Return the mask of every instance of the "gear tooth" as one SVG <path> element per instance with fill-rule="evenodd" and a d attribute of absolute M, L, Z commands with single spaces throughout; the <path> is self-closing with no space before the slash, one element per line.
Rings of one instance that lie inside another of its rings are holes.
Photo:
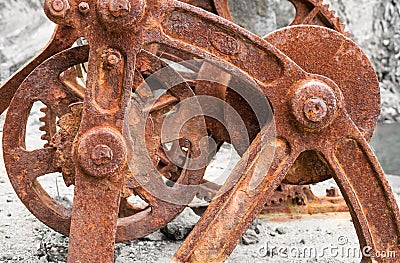
<path fill-rule="evenodd" d="M 330 20 L 335 30 L 344 35 L 349 36 L 349 33 L 345 31 L 345 25 L 341 23 L 341 20 L 339 16 L 337 16 L 337 12 L 335 10 L 331 10 L 329 4 L 324 4 L 322 7 L 322 14 L 329 20 Z"/>
<path fill-rule="evenodd" d="M 310 0 L 310 1 L 314 6 L 319 7 L 323 7 L 324 3 L 323 5 L 323 0 Z"/>
<path fill-rule="evenodd" d="M 343 33 L 341 33 L 347 37 L 351 37 L 349 36 L 351 35 L 349 31 L 346 30 L 346 26 L 343 24 L 341 24 L 341 29 Z"/>
<path fill-rule="evenodd" d="M 41 137 L 42 140 L 49 141 L 49 139 L 47 135 L 45 134 L 44 133 Z M 47 142 L 46 144 L 48 144 Z"/>
<path fill-rule="evenodd" d="M 306 2 L 306 4 L 309 4 L 316 8 L 319 8 L 319 12 L 318 14 L 319 16 L 323 16 L 327 21 L 328 22 L 324 25 L 327 27 L 337 31 L 342 34 L 349 36 L 349 33 L 345 31 L 345 25 L 342 24 L 340 19 L 337 15 L 337 13 L 335 10 L 331 10 L 331 8 L 329 4 L 325 4 L 323 0 L 288 0 L 292 2 L 293 2 L 296 7 L 296 2 Z M 305 10 L 297 10 L 297 12 L 311 12 L 308 10 L 303 9 Z M 300 22 L 301 23 L 300 21 L 296 21 L 296 24 Z M 292 25 L 296 25 L 292 22 L 291 26 Z"/>
<path fill-rule="evenodd" d="M 45 147 L 48 147 L 50 144 L 51 139 L 52 135 L 52 131 L 50 131 L 51 123 L 54 122 L 54 118 L 53 114 L 49 108 L 45 107 L 41 108 L 40 109 L 40 113 L 41 111 L 44 115 L 40 117 L 39 118 L 39 122 L 40 120 L 43 124 L 43 125 L 39 127 L 39 130 L 45 133 L 41 136 L 42 141 L 43 140 L 46 141 Z"/>
<path fill-rule="evenodd" d="M 323 4 L 322 6 L 322 10 L 325 11 L 329 11 L 330 7 L 330 5 L 328 4 Z"/>
<path fill-rule="evenodd" d="M 44 116 L 39 117 L 39 121 L 44 122 L 42 123 L 46 123 L 46 116 L 48 112 L 48 111 L 47 107 L 42 107 L 44 108 L 40 108 L 40 112 L 44 113 Z"/>

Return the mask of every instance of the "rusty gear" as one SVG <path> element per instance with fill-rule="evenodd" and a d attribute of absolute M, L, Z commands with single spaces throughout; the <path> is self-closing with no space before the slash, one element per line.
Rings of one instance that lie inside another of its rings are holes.
<path fill-rule="evenodd" d="M 349 33 L 345 29 L 345 25 L 341 23 L 341 21 L 334 10 L 331 10 L 329 4 L 324 4 L 322 0 L 289 0 L 295 7 L 296 11 L 295 18 L 289 25 L 298 25 L 302 24 L 311 25 L 317 25 L 326 27 L 334 30 L 349 37 Z"/>
<path fill-rule="evenodd" d="M 85 62 L 87 58 L 88 46 L 81 46 L 61 53 L 52 57 L 46 62 L 41 65 L 23 82 L 26 87 L 19 89 L 9 109 L 5 129 L 12 128 L 17 123 L 21 124 L 25 123 L 32 103 L 37 100 L 41 101 L 47 106 L 45 110 L 51 112 L 52 120 L 45 123 L 55 129 L 55 119 L 59 117 L 58 125 L 60 129 L 52 138 L 48 145 L 31 153 L 16 146 L 22 144 L 21 140 L 10 141 L 9 134 L 4 136 L 4 151 L 9 169 L 9 174 L 14 187 L 20 195 L 21 200 L 29 206 L 30 211 L 45 224 L 68 236 L 69 229 L 70 211 L 50 197 L 35 179 L 47 173 L 61 171 L 66 185 L 69 186 L 75 184 L 75 162 L 73 158 L 73 144 L 81 123 L 83 106 L 82 99 L 76 88 L 72 88 L 53 76 L 52 83 L 47 90 L 32 84 L 37 75 L 47 71 L 62 73 L 76 64 Z M 121 193 L 120 216 L 122 217 L 118 232 L 118 241 L 120 242 L 142 237 L 162 227 L 176 217 L 186 206 L 169 204 L 155 198 L 145 193 L 141 186 L 133 181 L 131 172 L 125 171 L 126 184 Z M 182 86 L 170 89 L 171 95 L 163 96 L 149 109 L 155 116 L 148 119 L 149 123 L 153 123 L 157 116 L 166 111 L 180 100 L 191 95 L 192 91 L 185 91 L 188 87 Z M 159 129 L 149 125 L 147 129 L 148 139 L 148 150 L 155 166 L 161 161 L 159 156 L 162 151 L 160 144 Z M 189 171 L 182 169 L 176 169 L 173 175 L 172 181 L 179 181 L 183 184 L 188 183 L 194 184 L 199 183 L 205 170 Z M 166 65 L 148 52 L 144 52 L 137 64 L 138 71 L 153 72 Z M 191 121 L 192 127 L 197 127 L 196 132 L 188 135 L 188 140 L 193 141 L 193 146 L 198 144 L 193 138 L 207 135 L 204 127 L 202 130 L 202 116 Z M 24 183 L 14 180 L 20 172 L 17 168 L 28 163 L 29 158 L 37 159 L 39 168 L 35 166 L 26 170 L 27 174 L 23 173 Z M 138 195 L 148 202 L 148 206 L 141 207 L 130 203 L 126 199 L 132 195 Z M 17 159 L 8 159 L 9 153 L 18 151 L 21 157 Z M 153 226 L 145 226 L 149 220 L 154 220 Z M 197 151 L 194 147 L 190 147 L 188 153 Z M 64 57 L 75 58 L 66 62 Z M 22 100 L 25 107 L 18 106 Z M 137 227 L 141 230 L 129 231 Z M 143 81 L 142 77 L 138 77 L 139 81 Z M 19 121 L 11 121 L 17 117 Z M 166 167 L 164 163 L 160 170 Z M 172 94 L 176 96 L 171 100 Z"/>
<path fill-rule="evenodd" d="M 51 146 L 56 149 L 55 158 L 56 162 L 55 165 L 61 168 L 64 181 L 67 187 L 73 185 L 75 181 L 75 173 L 74 164 L 73 160 L 72 155 L 73 142 L 78 131 L 81 119 L 83 103 L 77 103 L 70 106 L 70 112 L 60 117 L 57 124 L 60 128 L 58 132 L 53 136 L 51 142 Z"/>
<path fill-rule="evenodd" d="M 261 128 L 251 121 L 251 116 L 245 119 L 254 139 L 250 147 L 243 147 L 243 156 L 222 189 L 221 195 L 212 201 L 206 212 L 172 259 L 176 262 L 223 261 L 230 255 L 241 236 L 302 154 L 313 151 L 329 168 L 341 189 L 352 216 L 361 247 L 370 247 L 372 252 L 394 250 L 398 256 L 400 249 L 400 213 L 382 170 L 366 140 L 376 124 L 376 117 L 379 110 L 379 88 L 376 75 L 368 59 L 355 43 L 336 31 L 319 26 L 292 26 L 272 33 L 264 40 L 221 18 L 195 7 L 173 0 L 88 0 L 85 14 L 78 8 L 80 0 L 48 1 L 45 7 L 48 17 L 58 24 L 65 24 L 73 28 L 72 38 L 84 36 L 90 44 L 90 49 L 83 47 L 66 50 L 67 43 L 55 48 L 62 52 L 55 55 L 54 47 L 45 50 L 43 57 L 28 65 L 23 72 L 5 85 L 4 93 L 11 95 L 19 85 L 8 112 L 4 129 L 3 146 L 6 168 L 13 186 L 23 203 L 40 219 L 50 226 L 70 235 L 68 262 L 113 262 L 115 240 L 125 240 L 150 232 L 180 213 L 185 205 L 173 204 L 152 196 L 145 186 L 163 183 L 154 168 L 155 158 L 146 158 L 147 147 L 151 149 L 151 156 L 157 155 L 159 140 L 140 126 L 157 130 L 157 120 L 146 121 L 145 114 L 151 108 L 139 98 L 147 98 L 146 89 L 132 100 L 132 93 L 141 82 L 135 70 L 144 50 L 175 50 L 167 55 L 178 58 L 204 58 L 226 63 L 255 80 L 273 108 L 277 132 L 267 123 Z M 67 87 L 59 78 L 60 73 L 77 64 L 85 62 L 89 57 L 89 70 L 81 121 L 72 146 L 72 158 L 75 170 L 75 193 L 72 214 L 49 197 L 37 182 L 37 176 L 62 170 L 55 162 L 56 148 L 48 147 L 30 152 L 25 150 L 24 131 L 32 102 L 40 100 L 58 117 L 69 114 L 69 105 L 81 101 L 82 92 Z M 207 134 L 204 117 L 197 117 L 187 127 L 183 127 L 184 136 L 177 139 L 189 150 L 187 157 L 201 155 L 201 147 L 194 143 Z M 127 185 L 152 207 L 123 219 L 118 219 L 122 194 Z M 301 21 L 326 24 L 319 14 L 325 7 L 313 5 L 307 14 Z M 203 171 L 188 171 L 177 179 L 177 183 L 198 184 Z M 224 101 L 235 105 L 242 117 L 249 116 L 248 105 L 228 95 Z M 166 193 L 169 197 L 190 201 L 194 194 L 173 190 Z M 315 179 L 306 174 L 288 180 L 307 182 L 324 180 L 324 174 L 315 173 Z M 185 84 L 185 93 L 179 99 L 194 95 L 191 88 Z M 159 65 L 150 56 L 148 68 Z M 147 144 L 146 139 L 149 135 L 158 143 Z M 312 49 L 301 43 L 313 43 Z M 104 133 L 113 140 L 103 140 Z M 108 166 L 114 173 L 106 174 Z M 381 258 L 373 258 L 379 262 L 386 262 Z M 300 65 L 309 60 L 311 65 Z M 165 97 L 170 104 L 176 102 Z"/>

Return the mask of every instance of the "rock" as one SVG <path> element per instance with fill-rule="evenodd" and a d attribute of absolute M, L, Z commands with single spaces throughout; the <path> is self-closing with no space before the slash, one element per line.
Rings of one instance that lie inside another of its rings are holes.
<path fill-rule="evenodd" d="M 281 235 L 287 234 L 288 230 L 286 227 L 277 227 L 275 230 L 275 232 Z"/>
<path fill-rule="evenodd" d="M 248 245 L 255 244 L 260 242 L 260 235 L 264 232 L 265 232 L 259 219 L 256 219 L 251 225 L 248 230 L 247 230 L 243 236 L 240 241 L 242 245 Z"/>
<path fill-rule="evenodd" d="M 12 257 L 14 256 L 10 255 L 4 255 L 0 257 L 0 262 L 2 262 L 8 260 L 6 261 L 11 260 L 12 260 Z"/>
<path fill-rule="evenodd" d="M 39 248 L 34 255 L 40 260 L 45 259 L 45 262 L 66 262 L 67 258 L 68 248 L 68 238 L 51 230 L 47 229 L 40 229 L 37 234 L 41 236 Z"/>
<path fill-rule="evenodd" d="M 260 238 L 259 236 L 254 230 L 250 229 L 246 231 L 246 232 L 241 239 L 241 243 L 244 245 L 248 245 L 255 244 L 260 242 Z"/>
<path fill-rule="evenodd" d="M 69 209 L 72 209 L 72 202 L 68 197 L 62 196 L 63 197 L 59 196 L 56 196 L 54 199 L 64 206 Z"/>
<path fill-rule="evenodd" d="M 398 122 L 400 118 L 400 64 L 399 60 L 400 54 L 400 2 L 387 0 L 382 0 L 375 4 L 373 31 L 373 36 L 376 41 L 376 48 L 380 52 L 374 52 L 372 58 L 377 71 L 379 79 L 381 83 L 382 103 L 383 108 L 380 121 L 388 123 L 394 122 Z"/>
<path fill-rule="evenodd" d="M 184 240 L 189 234 L 194 227 L 200 217 L 193 212 L 190 208 L 186 208 L 176 219 L 169 223 L 163 228 L 160 231 L 168 238 L 175 241 Z"/>
<path fill-rule="evenodd" d="M 263 36 L 272 31 L 276 29 L 277 25 L 276 18 L 276 6 L 274 0 L 256 0 L 248 1 L 234 0 L 229 2 L 229 7 L 232 15 L 234 19 L 237 24 L 260 36 Z"/>
<path fill-rule="evenodd" d="M 159 231 L 157 231 L 153 233 L 148 235 L 145 237 L 139 239 L 139 240 L 148 241 L 161 241 L 166 240 L 166 235 L 165 235 Z"/>
<path fill-rule="evenodd" d="M 0 3 L 0 25 L 1 29 L 0 42 L 0 82 L 4 80 L 38 52 L 50 38 L 55 25 L 48 20 L 43 11 L 43 0 L 29 0 L 25 1 L 19 0 L 2 0 Z"/>

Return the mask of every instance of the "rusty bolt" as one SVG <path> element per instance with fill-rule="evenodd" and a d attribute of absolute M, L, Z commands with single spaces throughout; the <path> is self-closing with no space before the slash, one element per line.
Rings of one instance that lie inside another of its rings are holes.
<path fill-rule="evenodd" d="M 100 18 L 104 26 L 108 29 L 112 31 L 120 31 L 129 30 L 136 26 L 139 21 L 144 17 L 146 6 L 146 0 L 98 0 L 98 6 L 97 11 Z"/>
<path fill-rule="evenodd" d="M 113 68 L 118 66 L 121 62 L 123 59 L 122 53 L 117 50 L 118 49 L 109 48 L 105 50 L 104 49 L 102 56 L 103 60 L 104 58 L 104 63 L 105 67 L 109 68 Z"/>
<path fill-rule="evenodd" d="M 50 18 L 54 18 L 51 20 L 57 20 L 54 22 L 58 22 L 57 19 L 61 19 L 65 18 L 67 14 L 70 10 L 71 8 L 68 0 L 46 0 L 45 5 L 45 10 L 48 10 L 49 12 Z"/>
<path fill-rule="evenodd" d="M 314 97 L 309 99 L 305 102 L 304 109 L 304 113 L 305 115 L 310 121 L 317 122 L 321 121 L 327 114 L 327 106 L 324 100 L 320 98 Z"/>
<path fill-rule="evenodd" d="M 96 178 L 107 178 L 119 172 L 126 165 L 126 149 L 125 144 L 122 138 L 122 135 L 110 128 L 94 128 L 82 136 L 82 138 L 78 145 L 76 153 L 80 166 L 85 173 Z"/>
<path fill-rule="evenodd" d="M 111 54 L 107 57 L 107 61 L 110 66 L 115 66 L 119 64 L 121 60 L 121 57 L 115 54 Z"/>
<path fill-rule="evenodd" d="M 64 2 L 61 0 L 54 0 L 52 4 L 52 6 L 53 10 L 57 12 L 61 12 L 64 8 Z"/>
<path fill-rule="evenodd" d="M 91 156 L 91 158 L 96 165 L 102 165 L 110 163 L 112 161 L 113 153 L 110 147 L 106 146 L 108 145 L 97 145 L 93 150 Z"/>
<path fill-rule="evenodd" d="M 332 88 L 325 82 L 318 80 L 307 80 L 296 85 L 294 94 L 291 103 L 293 113 L 299 123 L 305 128 L 309 130 L 318 130 L 328 125 L 336 115 L 336 113 L 338 106 L 338 102 L 335 94 Z"/>
<path fill-rule="evenodd" d="M 86 2 L 81 2 L 78 7 L 79 11 L 83 14 L 87 14 L 90 10 L 90 7 L 88 3 Z"/>
<path fill-rule="evenodd" d="M 131 5 L 129 1 L 127 0 L 111 0 L 109 3 L 108 9 L 109 9 L 111 15 L 115 17 L 123 17 L 129 14 L 129 13 L 131 9 Z"/>

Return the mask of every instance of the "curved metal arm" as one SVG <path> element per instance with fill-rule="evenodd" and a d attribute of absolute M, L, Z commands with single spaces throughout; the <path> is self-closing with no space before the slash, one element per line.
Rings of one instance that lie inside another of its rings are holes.
<path fill-rule="evenodd" d="M 396 253 L 397 257 L 400 256 L 400 228 L 400 216 L 398 208 L 390 187 L 382 169 L 377 159 L 370 148 L 366 140 L 350 119 L 343 118 L 336 123 L 338 129 L 343 128 L 343 136 L 337 140 L 335 145 L 323 152 L 327 160 L 335 172 L 334 178 L 338 184 L 349 207 L 358 236 L 361 249 L 369 248 L 371 257 L 378 253 L 392 251 Z M 376 258 L 379 263 L 384 259 Z M 371 260 L 366 257 L 365 260 Z"/>

